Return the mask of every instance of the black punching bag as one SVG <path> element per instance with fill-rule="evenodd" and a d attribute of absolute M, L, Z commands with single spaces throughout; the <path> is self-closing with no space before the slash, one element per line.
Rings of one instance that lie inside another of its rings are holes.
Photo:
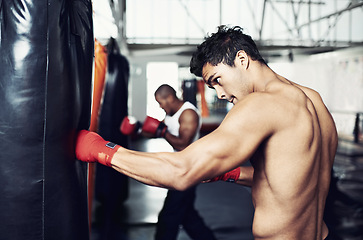
<path fill-rule="evenodd" d="M 92 5 L 90 0 L 0 0 L 0 170 L 0 240 L 78 240 L 89 239 L 87 208 L 87 165 L 74 159 L 75 132 L 80 128 L 89 128 L 93 51 Z"/>
<path fill-rule="evenodd" d="M 197 88 L 197 83 L 196 79 L 192 79 L 190 80 L 184 80 L 182 84 L 183 96 L 183 101 L 188 101 L 194 105 L 195 106 L 197 106 L 197 102 L 196 97 L 198 89 Z"/>

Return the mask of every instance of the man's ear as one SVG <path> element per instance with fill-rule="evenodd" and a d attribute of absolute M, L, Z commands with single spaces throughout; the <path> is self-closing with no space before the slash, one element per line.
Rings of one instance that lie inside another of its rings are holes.
<path fill-rule="evenodd" d="M 244 50 L 239 50 L 236 55 L 236 60 L 238 65 L 239 64 L 245 69 L 247 69 L 249 66 L 249 62 L 250 64 L 249 60 L 250 60 L 248 55 L 247 54 Z"/>
<path fill-rule="evenodd" d="M 168 95 L 166 98 L 167 102 L 170 103 L 174 101 L 174 97 L 172 95 Z"/>

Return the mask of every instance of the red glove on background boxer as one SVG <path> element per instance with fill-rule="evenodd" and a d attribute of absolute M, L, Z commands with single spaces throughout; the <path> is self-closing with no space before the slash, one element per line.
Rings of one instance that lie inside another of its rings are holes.
<path fill-rule="evenodd" d="M 120 130 L 122 134 L 126 135 L 130 135 L 137 134 L 140 129 L 141 125 L 142 124 L 133 117 L 131 116 L 125 116 L 120 126 Z"/>
<path fill-rule="evenodd" d="M 224 174 L 213 178 L 206 182 L 213 182 L 221 180 L 221 181 L 232 182 L 232 183 L 237 181 L 239 179 L 240 173 L 240 167 L 238 167 Z"/>
<path fill-rule="evenodd" d="M 102 164 L 107 166 L 111 166 L 111 160 L 116 151 L 121 147 L 111 142 L 105 141 L 101 136 L 96 133 L 85 130 L 81 130 L 78 134 L 76 142 L 76 155 L 77 159 L 82 161 L 89 162 L 98 162 Z"/>
<path fill-rule="evenodd" d="M 158 120 L 149 116 L 147 116 L 143 124 L 142 131 L 146 133 L 152 134 L 155 137 L 164 137 L 167 129 L 167 126 L 162 122 L 161 122 Z"/>

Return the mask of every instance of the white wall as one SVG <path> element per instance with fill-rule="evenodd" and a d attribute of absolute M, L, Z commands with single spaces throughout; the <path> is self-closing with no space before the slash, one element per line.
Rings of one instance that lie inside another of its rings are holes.
<path fill-rule="evenodd" d="M 363 47 L 359 47 L 334 52 L 314 55 L 304 58 L 298 58 L 292 63 L 270 63 L 269 66 L 277 73 L 293 81 L 316 90 L 320 93 L 326 105 L 332 113 L 337 125 L 338 131 L 345 134 L 351 134 L 354 126 L 355 112 L 363 112 Z"/>
<path fill-rule="evenodd" d="M 129 115 L 136 117 L 139 121 L 143 121 L 146 115 L 162 120 L 165 116 L 165 112 L 159 107 L 159 105 L 154 98 L 154 92 L 160 85 L 165 83 L 171 86 L 176 90 L 178 97 L 181 97 L 181 93 L 179 80 L 178 63 L 171 61 L 154 61 L 151 58 L 150 61 L 130 61 L 131 71 L 130 70 L 129 91 L 129 100 L 128 104 L 129 108 Z M 148 85 L 148 81 L 153 81 L 150 83 Z"/>
<path fill-rule="evenodd" d="M 145 62 L 134 63 L 130 62 L 130 68 L 129 91 L 129 98 L 128 102 L 129 110 L 129 115 L 134 117 L 140 121 L 143 121 L 146 115 L 147 101 L 147 79 L 146 75 L 147 63 Z"/>

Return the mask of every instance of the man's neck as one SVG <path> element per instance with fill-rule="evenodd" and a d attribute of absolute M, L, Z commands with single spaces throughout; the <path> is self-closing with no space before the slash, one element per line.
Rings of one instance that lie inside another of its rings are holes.
<path fill-rule="evenodd" d="M 253 80 L 253 92 L 262 92 L 266 91 L 266 88 L 268 84 L 272 81 L 279 79 L 278 75 L 271 69 L 268 66 L 264 65 L 260 64 L 262 65 L 258 65 L 254 66 L 254 70 L 253 72 L 254 74 L 252 78 Z"/>
<path fill-rule="evenodd" d="M 175 112 L 171 115 L 169 116 L 173 116 L 176 112 L 178 112 L 181 107 L 183 106 L 184 102 L 178 99 L 179 100 L 175 100 L 177 101 L 175 104 L 176 107 L 172 110 L 175 110 L 172 112 Z"/>

